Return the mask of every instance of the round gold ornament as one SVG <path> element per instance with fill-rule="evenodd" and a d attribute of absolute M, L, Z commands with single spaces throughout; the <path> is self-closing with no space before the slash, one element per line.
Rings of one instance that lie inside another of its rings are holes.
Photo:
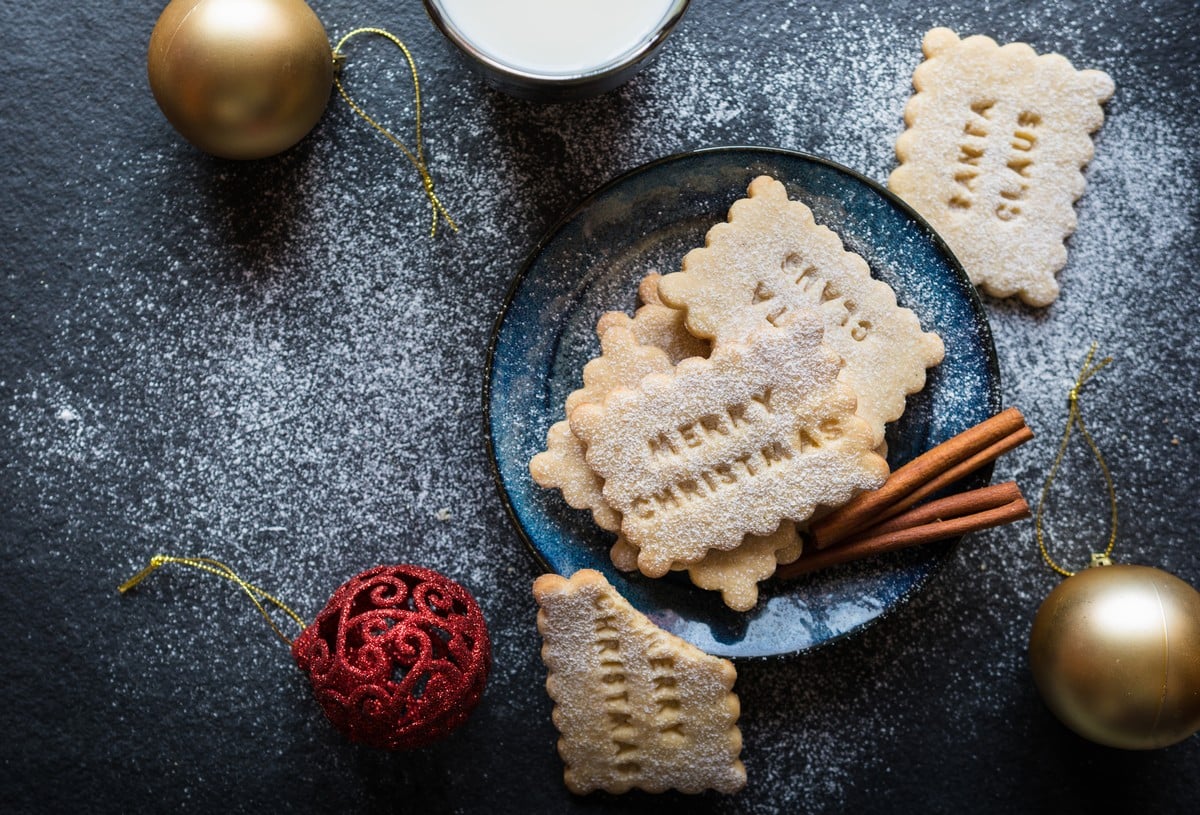
<path fill-rule="evenodd" d="M 169 121 L 185 138 L 204 151 L 228 159 L 254 159 L 274 155 L 296 144 L 315 126 L 327 105 L 333 84 L 334 66 L 329 39 L 317 15 L 301 0 L 174 0 L 165 8 L 150 37 L 147 74 L 156 100 Z"/>
<path fill-rule="evenodd" d="M 1093 344 L 1070 393 L 1068 418 L 1056 458 L 1046 478 L 1035 517 L 1035 532 L 1041 555 L 1049 567 L 1067 578 L 1049 594 L 1037 613 L 1030 636 L 1029 653 L 1033 678 L 1046 704 L 1062 722 L 1082 736 L 1103 745 L 1127 749 L 1154 749 L 1177 743 L 1200 730 L 1200 593 L 1186 582 L 1162 570 L 1144 566 L 1110 565 L 1118 528 L 1117 495 L 1111 471 L 1083 420 L 1080 395 L 1085 384 L 1113 361 L 1110 356 L 1094 362 L 1097 346 Z M 1071 573 L 1051 556 L 1041 524 L 1046 500 L 1075 429 L 1086 442 L 1104 477 L 1110 504 L 1110 533 L 1105 551 L 1093 554 L 1091 568 Z"/>
<path fill-rule="evenodd" d="M 1174 744 L 1200 730 L 1200 593 L 1186 582 L 1159 569 L 1127 564 L 1089 567 L 1064 580 L 1049 595 L 1037 613 L 1030 638 L 1030 663 L 1035 682 L 1046 704 L 1062 722 L 1081 735 L 1100 744 L 1127 749 L 1154 749 Z"/>

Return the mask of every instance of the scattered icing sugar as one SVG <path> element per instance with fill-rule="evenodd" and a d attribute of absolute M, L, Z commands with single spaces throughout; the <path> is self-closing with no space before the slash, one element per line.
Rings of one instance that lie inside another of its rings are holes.
<path fill-rule="evenodd" d="M 882 7 L 821 8 L 782 3 L 768 18 L 742 19 L 739 5 L 696 4 L 655 64 L 619 92 L 573 105 L 541 108 L 478 89 L 478 80 L 448 67 L 432 39 L 420 43 L 430 166 L 444 201 L 465 230 L 428 240 L 429 212 L 409 165 L 338 104 L 311 139 L 267 168 L 210 161 L 175 140 L 165 124 L 79 160 L 78 176 L 105 180 L 104 193 L 73 213 L 73 254 L 90 260 L 49 330 L 42 367 L 3 375 L 15 397 L 3 408 L 15 451 L 5 470 L 37 515 L 61 520 L 33 553 L 14 554 L 15 569 L 59 572 L 111 624 L 158 637 L 126 636 L 95 660 L 118 710 L 159 710 L 180 732 L 215 733 L 228 726 L 223 717 L 169 717 L 200 689 L 229 687 L 247 733 L 271 734 L 271 747 L 326 738 L 301 681 L 279 682 L 287 663 L 240 598 L 177 575 L 151 578 L 140 602 L 118 603 L 111 588 L 158 550 L 218 556 L 311 616 L 339 582 L 376 563 L 410 561 L 443 571 L 475 592 L 492 627 L 496 670 L 477 716 L 510 728 L 514 738 L 546 739 L 539 756 L 555 761 L 528 585 L 537 569 L 515 538 L 491 484 L 479 412 L 485 348 L 506 285 L 538 238 L 581 193 L 645 161 L 690 148 L 745 143 L 811 150 L 883 181 L 889 172 L 925 21 L 896 24 Z M 1197 436 L 1189 413 L 1197 350 L 1192 302 L 1160 296 L 1161 275 L 1186 275 L 1177 247 L 1196 238 L 1198 155 L 1173 115 L 1194 103 L 1169 92 L 1138 54 L 1186 45 L 1164 30 L 1161 40 L 1113 41 L 1103 4 L 1070 18 L 1054 2 L 1039 10 L 996 8 L 987 33 L 1002 42 L 1039 27 L 1057 38 L 1032 44 L 1110 73 L 1118 84 L 1091 162 L 1057 302 L 1045 310 L 988 300 L 1007 402 L 1021 407 L 1039 436 L 996 468 L 1035 499 L 1065 416 L 1065 395 L 1090 340 L 1117 361 L 1088 388 L 1089 425 L 1113 466 L 1123 505 L 1132 508 L 1118 554 L 1194 577 L 1177 522 L 1194 511 L 1164 473 L 1190 472 Z M 965 744 L 1028 693 L 1023 651 L 1028 619 L 1055 579 L 1037 559 L 1029 524 L 973 536 L 924 590 L 863 634 L 788 662 L 739 665 L 749 786 L 730 809 L 753 812 L 849 809 L 896 783 L 878 756 L 913 738 L 931 705 L 963 711 L 953 740 Z M 1088 540 L 1104 537 L 1104 495 L 1084 454 L 1072 455 L 1051 507 L 1049 530 L 1075 564 Z M 405 74 L 364 48 L 352 90 L 405 116 Z M 497 780 L 497 795 L 520 796 L 525 776 L 467 726 L 458 746 Z M 188 774 L 164 769 L 162 778 L 198 787 L 232 767 L 222 759 Z M 100 576 L 72 556 L 84 549 L 110 570 Z M 142 201 L 147 221 L 128 224 L 125 200 Z M 1072 43 L 1103 40 L 1106 53 L 1075 54 Z M 248 766 L 260 760 L 260 741 L 247 734 Z M 233 654 L 216 646 L 241 634 L 248 641 Z M 170 699 L 145 697 L 172 678 Z M 716 42 L 716 26 L 740 32 Z"/>

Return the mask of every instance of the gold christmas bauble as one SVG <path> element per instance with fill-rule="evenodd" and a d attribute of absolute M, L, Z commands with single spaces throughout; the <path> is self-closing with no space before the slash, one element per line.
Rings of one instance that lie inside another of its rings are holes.
<path fill-rule="evenodd" d="M 1088 568 L 1064 580 L 1048 596 L 1035 617 L 1030 642 L 1030 664 L 1037 687 L 1048 706 L 1062 722 L 1081 735 L 1100 744 L 1127 749 L 1152 749 L 1172 745 L 1200 730 L 1200 593 L 1187 583 L 1163 571 L 1144 566 L 1114 565 Z"/>
<path fill-rule="evenodd" d="M 333 82 L 332 50 L 324 28 L 313 10 L 301 0 L 174 0 L 165 8 L 151 35 L 148 56 L 149 81 L 156 100 L 169 121 L 189 141 L 204 151 L 226 158 L 251 159 L 274 155 L 294 145 L 313 128 L 327 105 Z"/>

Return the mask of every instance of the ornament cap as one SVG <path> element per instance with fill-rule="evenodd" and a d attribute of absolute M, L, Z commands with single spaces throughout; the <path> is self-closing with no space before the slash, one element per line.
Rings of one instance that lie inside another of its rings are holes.
<path fill-rule="evenodd" d="M 1092 553 L 1089 568 L 1097 567 L 1112 566 L 1113 562 L 1107 553 Z"/>

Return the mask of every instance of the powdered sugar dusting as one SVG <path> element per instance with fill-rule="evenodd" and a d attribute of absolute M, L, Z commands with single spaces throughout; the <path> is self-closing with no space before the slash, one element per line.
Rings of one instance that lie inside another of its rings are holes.
<path fill-rule="evenodd" d="M 506 285 L 538 238 L 585 191 L 649 159 L 714 144 L 750 143 L 813 151 L 883 181 L 889 172 L 923 30 L 938 23 L 1066 53 L 1077 65 L 1106 69 L 1118 84 L 1096 142 L 1057 303 L 1043 310 L 988 300 L 1007 402 L 1023 409 L 1039 436 L 997 466 L 1035 499 L 1065 416 L 1064 396 L 1090 340 L 1117 358 L 1085 396 L 1090 427 L 1112 464 L 1123 508 L 1121 559 L 1161 565 L 1196 583 L 1200 564 L 1180 522 L 1195 511 L 1176 479 L 1194 469 L 1193 372 L 1200 363 L 1194 298 L 1162 297 L 1162 280 L 1192 275 L 1200 159 L 1190 143 L 1194 102 L 1162 83 L 1168 49 L 1195 50 L 1196 36 L 1147 23 L 1134 40 L 1115 35 L 1108 8 L 1059 3 L 965 6 L 941 19 L 905 19 L 883 6 L 830 8 L 791 3 L 695 4 L 656 64 L 619 91 L 587 102 L 547 108 L 492 94 L 450 60 L 416 7 L 394 10 L 421 65 L 430 163 L 442 199 L 465 230 L 428 240 L 429 212 L 412 168 L 338 103 L 300 148 L 267 165 L 233 165 L 204 158 L 176 139 L 149 105 L 72 121 L 78 130 L 98 126 L 109 140 L 64 162 L 64 218 L 47 233 L 34 281 L 8 280 L 57 290 L 30 342 L 36 357 L 4 372 L 3 423 L 14 444 L 4 467 L 18 511 L 36 519 L 36 530 L 15 543 L 11 562 L 40 597 L 66 590 L 109 647 L 98 652 L 78 629 L 63 633 L 115 755 L 138 754 L 137 777 L 166 802 L 212 801 L 245 766 L 273 782 L 237 786 L 247 802 L 273 801 L 282 780 L 343 791 L 347 807 L 368 803 L 350 768 L 363 760 L 326 732 L 303 686 L 240 597 L 178 574 L 158 575 L 122 602 L 112 589 L 156 551 L 219 556 L 311 617 L 339 581 L 378 562 L 413 561 L 445 572 L 476 593 L 493 631 L 495 670 L 473 722 L 508 735 L 501 749 L 471 723 L 442 754 L 448 807 L 478 805 L 458 797 L 484 777 L 499 811 L 514 811 L 534 778 L 557 791 L 558 770 L 528 587 L 536 569 L 517 543 L 491 484 L 479 413 L 485 346 Z M 738 666 L 748 789 L 713 809 L 751 813 L 881 809 L 908 782 L 882 759 L 917 762 L 909 745 L 932 747 L 951 770 L 971 771 L 981 795 L 1017 795 L 976 736 L 985 731 L 1038 750 L 1029 733 L 1038 714 L 1023 660 L 1028 621 L 1055 579 L 1037 559 L 1029 524 L 973 536 L 923 591 L 862 634 L 788 662 Z M 1073 452 L 1056 489 L 1047 528 L 1073 566 L 1106 535 L 1104 495 L 1085 452 Z M 409 88 L 391 53 L 358 49 L 353 91 L 405 122 Z M 86 43 L 105 50 L 95 73 L 136 96 L 126 41 Z M 190 754 L 178 734 L 216 740 L 229 731 L 235 757 Z M 925 730 L 930 713 L 954 722 L 954 733 Z M 360 9 L 329 2 L 337 21 L 359 18 Z M 59 646 L 17 641 L 22 656 Z M 168 758 L 136 752 L 150 739 Z M 511 746 L 535 761 L 515 768 Z"/>

